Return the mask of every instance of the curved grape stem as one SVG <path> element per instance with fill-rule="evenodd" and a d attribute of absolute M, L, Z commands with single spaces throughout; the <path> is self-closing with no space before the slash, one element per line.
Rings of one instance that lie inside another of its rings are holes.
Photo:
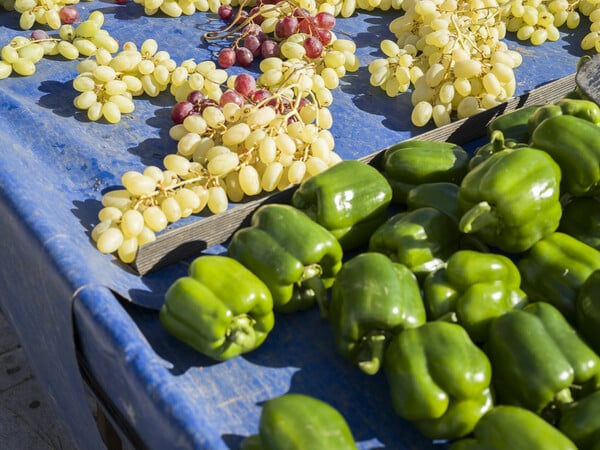
<path fill-rule="evenodd" d="M 59 38 L 50 38 L 49 36 L 49 38 L 29 40 L 28 41 L 27 43 L 22 45 L 16 46 L 9 44 L 13 49 L 17 50 L 17 51 L 27 47 L 30 45 L 43 42 L 59 42 L 63 40 Z"/>

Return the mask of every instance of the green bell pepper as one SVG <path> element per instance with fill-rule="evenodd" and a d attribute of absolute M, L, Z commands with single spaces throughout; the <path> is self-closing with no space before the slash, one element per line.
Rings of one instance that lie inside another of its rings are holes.
<path fill-rule="evenodd" d="M 160 322 L 170 334 L 205 355 L 215 360 L 223 361 L 253 350 L 260 346 L 274 326 L 274 318 L 272 298 L 270 292 L 265 284 L 239 262 L 226 256 L 216 255 L 204 255 L 193 260 L 189 268 L 189 276 L 179 278 L 169 287 L 165 295 L 165 301 L 159 313 Z"/>
<path fill-rule="evenodd" d="M 474 437 L 460 440 L 455 442 L 451 445 L 450 450 L 551 450 L 577 450 L 575 444 L 566 436 L 539 416 L 529 410 L 514 406 L 504 405 L 498 405 L 484 415 L 474 429 Z"/>
<path fill-rule="evenodd" d="M 271 203 L 263 205 L 253 213 L 250 226 L 239 229 L 233 234 L 228 249 L 228 255 L 239 261 L 261 279 L 267 286 L 271 293 L 275 310 L 279 312 L 293 312 L 307 309 L 315 304 L 324 305 L 327 295 L 326 291 L 333 283 L 335 276 L 341 267 L 343 253 L 340 244 L 333 234 L 291 205 Z"/>
<path fill-rule="evenodd" d="M 539 108 L 531 117 L 528 123 L 529 132 L 531 136 L 536 128 L 547 119 L 563 115 L 577 117 L 596 125 L 600 124 L 600 107 L 594 102 L 589 99 L 564 97 L 552 104 L 545 105 Z"/>
<path fill-rule="evenodd" d="M 559 116 L 563 114 L 560 106 L 553 104 L 542 105 L 529 119 L 528 122 L 528 129 L 531 141 L 531 136 L 536 128 L 544 121 L 550 118 Z"/>
<path fill-rule="evenodd" d="M 554 103 L 560 107 L 563 115 L 568 115 L 577 117 L 585 120 L 597 125 L 600 124 L 600 106 L 593 101 L 586 99 L 563 98 Z"/>
<path fill-rule="evenodd" d="M 600 251 L 600 198 L 592 197 L 574 197 L 563 206 L 563 213 L 559 224 L 558 231 L 568 234 Z"/>
<path fill-rule="evenodd" d="M 522 308 L 527 302 L 526 294 L 520 289 L 521 278 L 517 266 L 507 257 L 499 254 L 478 252 L 471 250 L 458 250 L 447 261 L 446 266 L 429 275 L 425 280 L 423 287 L 423 294 L 428 320 L 435 320 L 454 316 L 457 323 L 463 326 L 475 343 L 482 343 L 486 340 L 490 323 L 496 317 L 513 308 Z"/>
<path fill-rule="evenodd" d="M 576 327 L 594 350 L 600 355 L 600 269 L 590 274 L 581 287 L 575 302 L 576 310 Z"/>
<path fill-rule="evenodd" d="M 494 154 L 477 166 L 466 175 L 461 184 L 458 195 L 458 200 L 463 214 L 459 223 L 459 230 L 464 233 L 473 233 L 487 244 L 508 253 L 518 253 L 528 249 L 538 240 L 557 229 L 561 214 L 561 205 L 559 201 L 561 172 L 558 166 L 546 152 L 531 148 L 517 148 L 503 150 Z"/>
<path fill-rule="evenodd" d="M 419 280 L 423 279 L 428 274 L 443 266 L 448 257 L 458 249 L 459 241 L 459 234 L 456 223 L 449 216 L 438 210 L 430 207 L 424 207 L 412 211 L 398 213 L 392 216 L 373 233 L 369 241 L 369 251 L 382 253 L 388 256 L 394 261 L 404 265 L 414 272 Z"/>
<path fill-rule="evenodd" d="M 527 147 L 527 144 L 514 139 L 506 138 L 501 130 L 495 130 L 491 133 L 489 142 L 477 147 L 469 162 L 468 167 L 469 171 L 473 169 L 494 154 L 502 150 L 518 148 L 523 147 Z"/>
<path fill-rule="evenodd" d="M 393 203 L 405 203 L 407 194 L 410 189 L 419 184 L 435 182 L 445 182 L 460 183 L 467 171 L 469 156 L 467 152 L 459 145 L 447 142 L 420 140 L 406 140 L 387 148 L 384 152 L 382 160 L 382 170 L 391 186 L 394 194 Z"/>
<path fill-rule="evenodd" d="M 343 160 L 325 171 L 302 182 L 293 194 L 291 201 L 292 205 L 306 213 L 312 219 L 333 233 L 345 250 L 355 249 L 367 243 L 370 235 L 377 227 L 387 219 L 388 213 L 387 209 L 392 197 L 392 190 L 384 176 L 374 167 L 366 163 L 354 160 Z"/>
<path fill-rule="evenodd" d="M 442 321 L 430 321 L 419 327 L 407 329 L 392 338 L 384 356 L 384 370 L 389 386 L 393 407 L 399 416 L 412 422 L 423 434 L 432 439 L 455 439 L 466 435 L 472 431 L 478 421 L 493 405 L 490 388 L 491 368 L 489 360 L 483 351 L 473 343 L 464 329 L 459 325 Z"/>
<path fill-rule="evenodd" d="M 357 449 L 352 433 L 346 421 L 340 412 L 328 403 L 308 395 L 293 393 L 289 393 L 269 400 L 263 405 L 259 420 L 259 432 L 244 439 L 241 444 L 240 450 L 313 450 L 320 449 L 343 450 L 353 450 Z"/>
<path fill-rule="evenodd" d="M 555 232 L 538 241 L 517 263 L 522 276 L 522 288 L 528 296 L 531 301 L 546 301 L 558 308 L 571 323 L 575 323 L 575 303 L 581 286 L 593 271 L 600 269 L 600 251 L 565 233 Z"/>
<path fill-rule="evenodd" d="M 490 326 L 488 341 L 485 348 L 492 365 L 492 381 L 498 403 L 520 406 L 552 420 L 560 406 L 570 403 L 573 399 L 590 392 L 600 387 L 600 359 L 580 337 L 559 311 L 549 303 L 535 301 L 521 309 L 513 309 L 494 319 Z"/>
<path fill-rule="evenodd" d="M 461 213 L 458 203 L 458 193 L 459 187 L 457 184 L 449 182 L 436 182 L 434 183 L 426 183 L 418 185 L 408 191 L 406 203 L 408 210 L 413 210 L 425 207 L 432 207 L 446 214 L 458 223 Z"/>
<path fill-rule="evenodd" d="M 579 450 L 596 450 L 600 449 L 600 391 L 597 391 L 569 405 L 561 414 L 557 427 L 561 431 L 574 442 Z"/>
<path fill-rule="evenodd" d="M 502 114 L 493 119 L 487 126 L 487 135 L 491 140 L 495 131 L 500 131 L 506 140 L 522 143 L 527 143 L 529 139 L 529 133 L 528 124 L 529 118 L 543 105 L 529 105 Z"/>
<path fill-rule="evenodd" d="M 404 265 L 392 262 L 388 257 L 380 253 L 363 252 L 345 262 L 337 276 L 331 290 L 331 299 L 328 316 L 331 324 L 336 348 L 340 354 L 351 361 L 367 374 L 375 374 L 379 370 L 386 346 L 390 338 L 405 329 L 419 326 L 426 322 L 425 310 L 418 283 L 413 273 Z"/>
<path fill-rule="evenodd" d="M 531 145 L 545 151 L 557 162 L 562 172 L 562 187 L 565 192 L 575 196 L 592 196 L 600 194 L 600 127 L 588 121 L 575 116 L 561 115 L 544 121 L 534 131 L 531 138 Z"/>

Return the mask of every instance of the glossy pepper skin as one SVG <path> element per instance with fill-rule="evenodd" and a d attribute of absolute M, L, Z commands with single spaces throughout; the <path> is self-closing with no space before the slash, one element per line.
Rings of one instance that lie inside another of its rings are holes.
<path fill-rule="evenodd" d="M 461 183 L 458 195 L 459 204 L 463 212 L 459 225 L 459 230 L 464 233 L 473 233 L 487 244 L 508 253 L 517 253 L 525 251 L 541 238 L 557 229 L 561 214 L 561 205 L 559 201 L 561 173 L 558 166 L 546 152 L 526 147 L 524 148 L 508 149 L 495 153 L 468 173 Z"/>
<path fill-rule="evenodd" d="M 530 138 L 536 128 L 544 121 L 550 118 L 555 117 L 562 115 L 562 111 L 559 105 L 551 104 L 547 104 L 540 107 L 530 118 L 528 122 L 528 127 Z"/>
<path fill-rule="evenodd" d="M 594 350 L 600 355 L 600 268 L 591 273 L 580 288 L 576 301 L 576 327 Z"/>
<path fill-rule="evenodd" d="M 341 246 L 333 234 L 310 218 L 306 214 L 290 205 L 273 203 L 261 206 L 254 213 L 249 227 L 242 228 L 235 232 L 228 247 L 228 255 L 239 261 L 261 279 L 268 287 L 273 298 L 274 310 L 281 312 L 294 312 L 312 307 L 316 303 L 324 305 L 326 297 L 326 289 L 332 285 L 335 276 L 341 267 L 343 254 Z"/>
<path fill-rule="evenodd" d="M 205 255 L 195 258 L 189 267 L 189 276 L 177 279 L 168 289 L 165 295 L 165 302 L 160 311 L 159 317 L 162 324 L 169 333 L 206 356 L 218 361 L 223 361 L 253 350 L 260 346 L 274 326 L 274 319 L 272 297 L 266 285 L 239 262 L 226 256 L 216 255 Z"/>
<path fill-rule="evenodd" d="M 423 434 L 432 439 L 452 439 L 464 436 L 471 432 L 479 420 L 493 405 L 490 390 L 491 366 L 487 357 L 480 348 L 473 343 L 464 329 L 459 325 L 443 321 L 430 321 L 419 327 L 405 330 L 391 340 L 384 357 L 384 370 L 389 386 L 393 407 L 399 416 L 412 422 Z"/>
<path fill-rule="evenodd" d="M 435 208 L 424 207 L 411 211 L 398 213 L 392 216 L 373 233 L 369 241 L 369 251 L 383 253 L 396 262 L 403 264 L 413 271 L 419 280 L 441 267 L 452 253 L 458 249 L 458 243 L 459 235 L 456 223 L 448 216 Z"/>
<path fill-rule="evenodd" d="M 575 116 L 561 115 L 544 121 L 532 132 L 531 145 L 545 151 L 557 162 L 562 172 L 562 187 L 565 192 L 575 196 L 592 196 L 600 194 L 600 126 Z"/>
<path fill-rule="evenodd" d="M 494 253 L 486 253 L 470 250 L 459 250 L 450 257 L 444 267 L 429 275 L 425 280 L 423 288 L 428 320 L 437 320 L 443 318 L 455 321 L 465 328 L 474 343 L 482 343 L 486 341 L 490 323 L 495 318 L 514 308 L 521 308 L 527 304 L 527 296 L 520 288 L 521 278 L 517 267 L 508 257 Z"/>
<path fill-rule="evenodd" d="M 387 148 L 384 152 L 382 162 L 382 170 L 393 189 L 393 203 L 405 203 L 408 192 L 414 186 L 425 183 L 438 182 L 448 182 L 459 183 L 466 174 L 469 158 L 468 153 L 458 145 L 447 142 L 443 142 L 420 140 L 407 140 Z"/>
<path fill-rule="evenodd" d="M 559 226 L 558 231 L 568 234 L 589 245 L 600 251 L 600 198 L 594 197 L 575 197 L 563 206 L 563 211 Z"/>
<path fill-rule="evenodd" d="M 573 324 L 575 320 L 575 303 L 581 286 L 593 271 L 600 269 L 600 251 L 565 233 L 555 232 L 538 241 L 517 263 L 522 279 L 522 288 L 526 293 L 531 301 L 545 301 L 554 305 Z"/>
<path fill-rule="evenodd" d="M 519 449 L 536 450 L 577 450 L 576 446 L 569 438 L 543 419 L 531 411 L 516 406 L 498 405 L 484 415 L 475 428 L 473 437 L 457 441 L 451 445 L 450 450 L 515 450 Z"/>
<path fill-rule="evenodd" d="M 584 395 L 600 387 L 600 359 L 580 337 L 559 311 L 549 303 L 537 302 L 525 306 L 522 310 L 514 309 L 494 319 L 490 327 L 486 350 L 492 364 L 492 380 L 498 402 L 522 407 L 552 419 L 556 408 L 573 401 L 574 397 Z"/>
<path fill-rule="evenodd" d="M 392 197 L 392 190 L 384 176 L 374 167 L 366 163 L 354 160 L 343 160 L 325 171 L 302 182 L 292 196 L 291 204 L 306 213 L 312 219 L 330 231 L 340 242 L 344 250 L 355 249 L 368 242 L 370 234 L 382 223 L 386 220 L 388 214 L 387 209 Z"/>
<path fill-rule="evenodd" d="M 459 187 L 457 184 L 449 182 L 436 182 L 421 184 L 412 188 L 408 193 L 406 202 L 408 210 L 413 210 L 425 207 L 432 207 L 446 214 L 458 224 L 461 213 L 458 203 L 458 193 Z"/>
<path fill-rule="evenodd" d="M 357 448 L 349 426 L 340 412 L 328 403 L 308 395 L 294 393 L 290 393 L 268 400 L 263 406 L 259 420 L 259 433 L 243 440 L 239 450 L 311 450 L 320 449 L 343 450 L 356 450 Z"/>
<path fill-rule="evenodd" d="M 331 299 L 328 315 L 333 332 L 336 348 L 340 354 L 351 361 L 367 374 L 375 374 L 379 370 L 386 346 L 390 338 L 405 329 L 417 327 L 425 323 L 426 317 L 419 286 L 415 276 L 406 266 L 393 262 L 386 256 L 380 253 L 363 252 L 345 262 L 337 276 L 331 290 Z"/>
<path fill-rule="evenodd" d="M 579 450 L 600 450 L 600 391 L 596 391 L 572 404 L 567 407 L 561 414 L 557 427 L 561 431 L 574 442 Z"/>
<path fill-rule="evenodd" d="M 529 140 L 529 131 L 528 124 L 529 118 L 543 105 L 530 105 L 499 115 L 489 123 L 487 127 L 487 133 L 490 141 L 495 131 L 500 131 L 505 139 L 523 143 L 527 143 Z"/>
<path fill-rule="evenodd" d="M 542 106 L 532 115 L 528 123 L 528 128 L 531 136 L 536 128 L 546 119 L 563 115 L 567 115 L 580 118 L 596 125 L 600 124 L 600 107 L 594 102 L 590 100 L 581 98 L 573 98 L 565 97 L 554 103 Z"/>

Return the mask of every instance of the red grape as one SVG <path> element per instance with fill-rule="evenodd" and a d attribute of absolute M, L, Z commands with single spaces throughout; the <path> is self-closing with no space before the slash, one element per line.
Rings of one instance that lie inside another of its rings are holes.
<path fill-rule="evenodd" d="M 273 95 L 266 89 L 257 89 L 250 94 L 250 98 L 254 103 L 258 103 L 266 99 L 271 97 Z"/>
<path fill-rule="evenodd" d="M 35 29 L 37 30 L 33 30 L 30 36 L 30 40 L 34 40 L 35 41 L 49 39 L 49 35 L 46 31 L 39 29 Z"/>
<path fill-rule="evenodd" d="M 309 34 L 313 34 L 317 27 L 316 21 L 315 17 L 311 16 L 306 16 L 306 17 L 300 20 L 299 19 L 299 24 L 298 31 L 302 33 Z"/>
<path fill-rule="evenodd" d="M 236 51 L 230 48 L 225 48 L 219 53 L 218 58 L 218 63 L 221 68 L 228 68 L 234 65 L 236 61 Z"/>
<path fill-rule="evenodd" d="M 243 47 L 241 47 L 235 50 L 235 59 L 238 64 L 243 67 L 246 67 L 253 63 L 254 58 L 251 51 L 247 48 Z"/>
<path fill-rule="evenodd" d="M 188 101 L 181 101 L 176 103 L 173 107 L 171 111 L 171 119 L 175 124 L 179 124 L 183 123 L 184 119 L 191 114 L 194 110 L 194 105 Z"/>
<path fill-rule="evenodd" d="M 126 4 L 127 2 L 127 0 L 115 0 L 115 3 L 120 4 Z"/>
<path fill-rule="evenodd" d="M 234 87 L 235 91 L 239 92 L 243 97 L 249 97 L 251 93 L 256 90 L 256 81 L 252 75 L 246 73 L 242 73 L 237 75 L 234 82 Z"/>
<path fill-rule="evenodd" d="M 312 59 L 317 58 L 320 56 L 323 50 L 323 45 L 318 37 L 312 36 L 308 36 L 305 40 L 303 44 L 306 52 L 306 56 Z"/>
<path fill-rule="evenodd" d="M 249 17 L 251 17 L 254 24 L 260 25 L 264 20 L 264 16 L 263 16 L 259 13 L 261 9 L 257 6 L 256 6 L 249 10 Z"/>
<path fill-rule="evenodd" d="M 275 30 L 275 34 L 277 38 L 281 39 L 285 39 L 298 32 L 298 19 L 293 16 L 285 16 L 276 23 Z"/>
<path fill-rule="evenodd" d="M 199 105 L 204 101 L 206 97 L 205 96 L 201 91 L 197 90 L 192 90 L 187 96 L 186 100 L 194 105 Z"/>
<path fill-rule="evenodd" d="M 258 57 L 261 53 L 261 43 L 258 37 L 254 35 L 249 35 L 244 39 L 243 44 L 244 47 L 249 49 L 254 57 Z"/>
<path fill-rule="evenodd" d="M 280 57 L 280 48 L 277 42 L 270 39 L 266 39 L 261 45 L 261 54 L 263 58 L 274 57 Z"/>
<path fill-rule="evenodd" d="M 230 5 L 221 5 L 218 9 L 218 13 L 219 17 L 223 20 L 229 20 L 232 18 L 233 14 L 233 7 Z"/>
<path fill-rule="evenodd" d="M 221 96 L 219 100 L 219 106 L 223 106 L 228 103 L 234 103 L 241 107 L 244 105 L 244 100 L 241 94 L 233 90 L 226 90 Z"/>
<path fill-rule="evenodd" d="M 72 24 L 78 19 L 79 15 L 77 10 L 75 7 L 68 5 L 62 7 L 59 11 L 59 16 L 62 23 L 67 24 Z"/>
<path fill-rule="evenodd" d="M 319 39 L 323 45 L 327 46 L 326 45 L 330 44 L 333 38 L 332 32 L 326 29 L 318 29 L 317 32 Z"/>
<path fill-rule="evenodd" d="M 336 20 L 334 16 L 330 13 L 323 11 L 318 13 L 315 17 L 317 26 L 327 30 L 331 30 L 335 25 Z"/>

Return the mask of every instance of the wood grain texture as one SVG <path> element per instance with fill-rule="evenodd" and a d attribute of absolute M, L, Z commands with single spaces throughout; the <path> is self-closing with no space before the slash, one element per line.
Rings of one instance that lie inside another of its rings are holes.
<path fill-rule="evenodd" d="M 272 194 L 263 198 L 235 206 L 220 214 L 207 217 L 190 224 L 159 235 L 157 240 L 141 247 L 132 266 L 141 275 L 154 271 L 189 257 L 213 246 L 224 243 L 236 230 L 247 222 L 255 209 L 263 204 L 271 202 L 288 202 L 295 188 L 291 187 L 286 190 Z M 423 133 L 410 138 L 437 141 L 447 141 L 463 145 L 484 136 L 489 122 L 500 115 L 526 106 L 549 103 L 558 100 L 576 87 L 575 73 L 560 79 L 545 84 L 528 93 L 514 98 L 493 108 L 470 117 Z M 382 149 L 360 159 L 377 166 L 378 159 L 386 149 Z"/>

